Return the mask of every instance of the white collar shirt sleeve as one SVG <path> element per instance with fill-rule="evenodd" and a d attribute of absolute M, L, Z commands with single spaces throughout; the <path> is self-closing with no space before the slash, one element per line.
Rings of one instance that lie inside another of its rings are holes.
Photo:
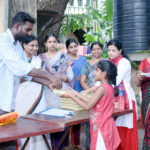
<path fill-rule="evenodd" d="M 15 42 L 12 35 L 10 30 L 8 28 L 7 32 L 0 34 L 0 98 L 1 96 L 0 105 L 0 109 L 7 111 L 11 111 L 15 106 L 15 98 L 17 91 L 19 81 L 19 77 L 27 74 L 33 69 L 32 65 L 27 62 L 25 56 L 23 49 L 19 42 Z"/>

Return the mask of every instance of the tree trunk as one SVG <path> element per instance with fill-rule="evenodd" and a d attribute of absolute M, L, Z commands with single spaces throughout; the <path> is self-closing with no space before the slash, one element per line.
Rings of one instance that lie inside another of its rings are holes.
<path fill-rule="evenodd" d="M 57 13 L 56 17 L 53 19 L 52 26 L 50 25 L 46 27 L 44 31 L 42 31 L 39 37 L 39 45 L 43 45 L 44 41 L 45 35 L 50 32 L 54 32 L 57 36 L 58 35 L 60 30 L 61 24 L 64 14 L 67 4 L 70 1 L 68 0 L 10 0 L 9 3 L 9 26 L 14 15 L 20 11 L 24 11 L 28 13 L 33 17 L 37 19 L 37 15 L 38 11 L 52 11 Z M 33 34 L 38 35 L 37 32 L 37 24 L 34 25 Z M 48 19 L 47 22 L 49 21 Z"/>
<path fill-rule="evenodd" d="M 9 26 L 10 26 L 12 18 L 20 11 L 23 11 L 29 13 L 32 17 L 37 18 L 37 0 L 10 0 L 9 3 Z M 37 24 L 35 23 L 33 30 L 33 34 L 37 35 Z"/>
<path fill-rule="evenodd" d="M 56 17 L 54 18 L 53 23 L 56 22 L 58 22 L 52 26 L 50 26 L 43 32 L 42 36 L 39 37 L 39 43 L 40 45 L 43 44 L 44 41 L 43 40 L 46 34 L 52 32 L 56 34 L 58 36 L 60 30 L 61 24 L 63 17 L 67 4 L 70 1 L 68 0 L 37 0 L 37 10 L 39 11 L 43 10 L 41 11 L 53 11 L 58 13 Z"/>

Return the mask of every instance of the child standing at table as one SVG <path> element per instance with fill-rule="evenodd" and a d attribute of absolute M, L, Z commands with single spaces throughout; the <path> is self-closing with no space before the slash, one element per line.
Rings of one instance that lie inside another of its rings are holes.
<path fill-rule="evenodd" d="M 66 91 L 65 93 L 60 96 L 62 97 L 66 97 L 71 98 L 78 104 L 82 107 L 87 110 L 90 110 L 90 123 L 91 141 L 91 145 L 90 149 L 93 150 L 116 150 L 120 143 L 120 138 L 113 118 L 112 117 L 114 110 L 114 106 L 113 102 L 114 98 L 114 94 L 116 95 L 118 94 L 118 90 L 116 86 L 116 82 L 117 70 L 116 66 L 111 62 L 107 60 L 101 60 L 97 65 L 95 73 L 95 78 L 97 81 L 101 81 L 101 86 L 98 87 L 93 96 L 89 99 L 83 96 L 74 90 L 72 88 L 70 91 Z M 114 87 L 113 89 L 112 85 L 113 83 Z"/>
<path fill-rule="evenodd" d="M 87 89 L 89 93 L 89 89 L 91 90 L 90 88 L 94 86 L 96 83 L 94 75 L 95 69 L 97 65 L 97 64 L 101 59 L 102 61 L 103 45 L 99 42 L 93 42 L 91 45 L 91 49 L 92 59 L 89 60 L 85 63 L 84 64 L 82 68 L 80 80 L 81 85 L 86 92 L 87 92 Z M 89 150 L 90 148 L 90 127 L 89 123 L 86 123 L 86 150 Z"/>
<path fill-rule="evenodd" d="M 71 59 L 72 59 L 73 63 L 72 69 L 74 74 L 74 78 L 73 89 L 79 92 L 81 92 L 83 89 L 80 84 L 80 78 L 81 70 L 83 65 L 86 61 L 85 57 L 81 56 L 80 56 L 77 54 L 78 50 L 78 43 L 75 39 L 71 38 L 67 40 L 66 43 L 67 52 Z M 71 132 L 72 146 L 77 148 L 81 149 L 80 144 L 80 135 L 81 125 L 76 125 L 71 128 Z"/>

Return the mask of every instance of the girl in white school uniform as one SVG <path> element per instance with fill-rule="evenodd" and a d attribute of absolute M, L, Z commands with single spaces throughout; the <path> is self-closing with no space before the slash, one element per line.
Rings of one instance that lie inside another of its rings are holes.
<path fill-rule="evenodd" d="M 117 116 L 116 122 L 115 120 L 121 139 L 121 143 L 118 149 L 116 150 L 138 150 L 138 142 L 137 123 L 137 109 L 135 95 L 130 83 L 131 77 L 131 66 L 130 61 L 129 61 L 127 56 L 124 53 L 122 49 L 122 45 L 118 40 L 115 39 L 111 40 L 110 40 L 107 45 L 108 50 L 108 54 L 111 62 L 115 63 L 115 64 L 117 67 L 118 72 L 116 85 L 119 86 L 121 83 L 125 91 L 125 97 L 124 95 L 125 101 L 125 108 L 129 109 L 133 109 L 133 113 L 128 114 L 118 117 Z"/>

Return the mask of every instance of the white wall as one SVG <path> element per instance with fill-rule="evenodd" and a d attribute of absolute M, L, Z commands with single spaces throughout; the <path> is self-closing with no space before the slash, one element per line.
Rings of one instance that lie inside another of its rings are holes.
<path fill-rule="evenodd" d="M 8 27 L 8 0 L 0 0 L 0 15 L 1 13 L 0 22 L 0 33 L 4 32 Z"/>

